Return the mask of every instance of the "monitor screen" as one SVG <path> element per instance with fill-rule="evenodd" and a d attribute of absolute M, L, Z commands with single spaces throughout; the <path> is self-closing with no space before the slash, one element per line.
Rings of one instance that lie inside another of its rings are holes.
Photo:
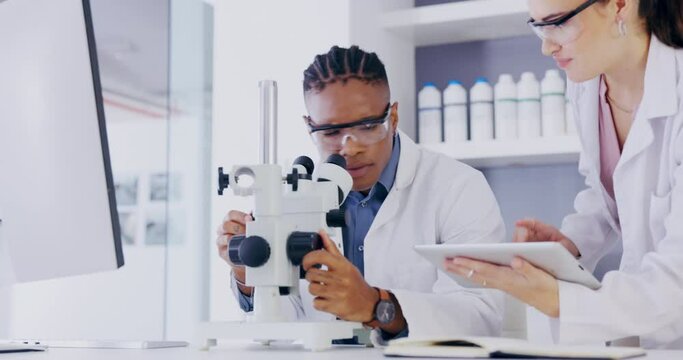
<path fill-rule="evenodd" d="M 109 155 L 92 20 L 88 0 L 0 0 L 0 122 L 0 273 L 0 282 L 31 281 L 117 269 L 124 264 Z"/>

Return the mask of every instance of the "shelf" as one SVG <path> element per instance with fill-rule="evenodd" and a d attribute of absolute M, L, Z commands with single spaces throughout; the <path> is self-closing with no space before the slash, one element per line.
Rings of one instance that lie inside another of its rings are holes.
<path fill-rule="evenodd" d="M 415 46 L 422 46 L 504 38 L 529 34 L 533 34 L 526 24 L 529 17 L 526 0 L 470 0 L 453 3 L 418 7 L 393 11 L 385 14 L 381 17 L 381 24 L 385 29 L 413 40 Z"/>
<path fill-rule="evenodd" d="M 543 165 L 573 163 L 578 162 L 581 145 L 577 136 L 562 136 L 533 139 L 504 141 L 498 140 L 494 141 L 474 142 L 427 144 L 422 146 L 430 150 L 448 155 L 476 168 L 483 168 L 532 165 Z"/>

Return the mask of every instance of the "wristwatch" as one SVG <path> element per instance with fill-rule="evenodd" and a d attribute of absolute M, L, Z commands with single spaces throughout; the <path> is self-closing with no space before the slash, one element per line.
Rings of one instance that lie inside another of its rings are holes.
<path fill-rule="evenodd" d="M 375 288 L 379 294 L 379 299 L 374 308 L 373 315 L 373 319 L 369 322 L 365 323 L 364 326 L 372 329 L 376 329 L 382 325 L 386 325 L 391 323 L 394 321 L 396 314 L 396 308 L 391 296 L 389 292 L 383 289 Z"/>

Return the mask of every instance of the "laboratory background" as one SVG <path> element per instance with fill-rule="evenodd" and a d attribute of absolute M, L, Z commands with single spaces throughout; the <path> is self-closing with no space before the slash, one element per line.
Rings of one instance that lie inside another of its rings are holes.
<path fill-rule="evenodd" d="M 197 323 L 238 320 L 244 317 L 230 288 L 230 268 L 215 252 L 215 231 L 229 209 L 248 209 L 251 200 L 228 193 L 222 197 L 215 196 L 217 166 L 258 163 L 258 81 L 269 78 L 278 82 L 279 102 L 278 161 L 286 165 L 303 153 L 315 158 L 316 152 L 301 116 L 306 114 L 301 89 L 302 73 L 315 54 L 324 53 L 332 46 L 358 46 L 377 53 L 386 66 L 394 101 L 399 103 L 400 129 L 420 144 L 458 159 L 483 171 L 500 205 L 509 241 L 515 220 L 531 216 L 556 226 L 572 211 L 575 195 L 586 186 L 577 169 L 580 147 L 571 115 L 566 110 L 564 73 L 540 52 L 541 41 L 529 30 L 526 0 L 474 0 L 452 1 L 426 0 L 295 0 L 91 0 L 91 4 L 102 85 L 111 160 L 126 265 L 115 271 L 0 287 L 0 338 L 137 339 L 193 339 Z M 599 265 L 596 276 L 618 267 L 619 248 Z M 476 5 L 486 2 L 486 10 Z M 543 330 L 537 336 L 550 336 Z"/>

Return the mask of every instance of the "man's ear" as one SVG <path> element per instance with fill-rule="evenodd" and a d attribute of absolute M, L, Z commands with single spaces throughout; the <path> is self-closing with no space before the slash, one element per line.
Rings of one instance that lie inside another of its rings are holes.
<path fill-rule="evenodd" d="M 394 135 L 396 135 L 398 130 L 399 117 L 398 112 L 398 102 L 394 102 L 391 107 L 391 117 L 390 115 L 391 120 L 392 128 L 394 132 Z"/>

